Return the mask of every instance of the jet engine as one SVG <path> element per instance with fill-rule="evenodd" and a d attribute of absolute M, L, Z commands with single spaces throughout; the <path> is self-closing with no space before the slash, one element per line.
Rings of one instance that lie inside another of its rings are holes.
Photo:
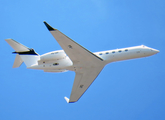
<path fill-rule="evenodd" d="M 58 60 L 62 59 L 66 57 L 66 55 L 64 51 L 65 50 L 57 50 L 59 51 L 54 51 L 44 54 L 40 56 L 40 61 L 45 61 Z"/>

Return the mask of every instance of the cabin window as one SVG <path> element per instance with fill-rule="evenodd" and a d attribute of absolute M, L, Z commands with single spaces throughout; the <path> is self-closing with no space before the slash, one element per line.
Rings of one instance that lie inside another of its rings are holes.
<path fill-rule="evenodd" d="M 120 49 L 118 52 L 122 52 Z"/>
<path fill-rule="evenodd" d="M 112 51 L 112 53 L 115 53 L 115 51 Z"/>
<path fill-rule="evenodd" d="M 102 55 L 102 53 L 98 54 L 101 55 Z"/>
<path fill-rule="evenodd" d="M 106 52 L 106 54 L 109 54 L 109 52 Z"/>
<path fill-rule="evenodd" d="M 128 49 L 125 49 L 125 51 L 128 51 Z"/>
<path fill-rule="evenodd" d="M 53 64 L 54 66 L 59 65 L 59 63 L 55 63 Z"/>

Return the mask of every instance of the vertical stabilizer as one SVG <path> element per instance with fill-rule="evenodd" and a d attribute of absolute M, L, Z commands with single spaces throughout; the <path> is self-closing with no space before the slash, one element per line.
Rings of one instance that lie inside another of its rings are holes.
<path fill-rule="evenodd" d="M 27 68 L 32 66 L 33 65 L 37 65 L 38 64 L 38 60 L 40 60 L 40 56 L 36 55 L 32 55 L 28 54 L 30 55 L 22 54 L 24 55 L 20 55 L 21 58 L 24 62 L 27 67 Z"/>
<path fill-rule="evenodd" d="M 19 55 L 17 54 L 15 58 L 14 65 L 13 63 L 13 68 L 17 68 L 21 66 L 20 65 L 24 62 L 23 61 Z"/>

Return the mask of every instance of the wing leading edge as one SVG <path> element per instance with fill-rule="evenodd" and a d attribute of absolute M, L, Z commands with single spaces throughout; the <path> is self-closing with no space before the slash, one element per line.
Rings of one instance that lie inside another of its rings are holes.
<path fill-rule="evenodd" d="M 103 59 L 97 56 L 74 41 L 68 37 L 58 30 L 53 28 L 48 24 L 45 21 L 44 23 L 50 32 L 69 57 L 72 61 L 75 67 L 74 72 L 75 70 L 76 74 L 73 85 L 71 94 L 69 99 L 66 97 L 64 97 L 67 102 L 70 103 L 78 101 L 79 99 L 92 83 L 96 78 L 103 68 L 104 66 Z"/>
<path fill-rule="evenodd" d="M 93 63 L 97 62 L 95 63 L 102 61 L 103 61 L 103 59 L 97 56 L 77 43 L 68 37 L 58 30 L 53 28 L 48 24 L 45 21 L 44 23 L 50 32 L 62 48 L 72 61 L 75 65 L 76 63 L 83 64 L 89 64 L 87 63 L 91 64 L 91 60 Z"/>

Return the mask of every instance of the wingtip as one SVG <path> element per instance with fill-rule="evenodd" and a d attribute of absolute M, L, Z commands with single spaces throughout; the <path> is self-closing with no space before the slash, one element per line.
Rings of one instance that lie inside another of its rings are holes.
<path fill-rule="evenodd" d="M 4 40 L 7 41 L 13 40 L 14 39 L 8 38 Z"/>
<path fill-rule="evenodd" d="M 65 99 L 68 104 L 69 102 L 69 98 L 65 97 L 63 98 Z"/>
<path fill-rule="evenodd" d="M 51 31 L 56 30 L 54 28 L 49 25 L 45 20 L 44 23 L 48 30 Z"/>

